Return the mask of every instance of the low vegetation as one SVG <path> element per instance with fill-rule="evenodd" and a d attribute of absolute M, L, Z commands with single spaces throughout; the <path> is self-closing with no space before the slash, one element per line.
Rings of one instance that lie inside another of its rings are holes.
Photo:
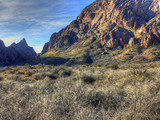
<path fill-rule="evenodd" d="M 23 66 L 13 66 L 0 68 L 0 120 L 160 120 L 160 63 L 158 60 L 157 62 L 143 63 L 140 64 L 136 63 L 130 63 L 116 64 L 114 63 L 110 65 L 101 66 L 93 65 L 77 65 L 68 67 L 66 66 L 56 66 L 42 64 L 36 65 L 31 65 L 27 64 Z"/>

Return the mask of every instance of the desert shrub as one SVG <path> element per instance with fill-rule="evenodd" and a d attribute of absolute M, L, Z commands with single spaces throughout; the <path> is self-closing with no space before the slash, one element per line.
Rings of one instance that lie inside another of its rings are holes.
<path fill-rule="evenodd" d="M 30 69 L 33 67 L 29 64 L 27 62 L 24 66 Z"/>
<path fill-rule="evenodd" d="M 93 84 L 96 80 L 94 77 L 85 75 L 81 78 L 84 83 L 89 84 Z"/>
<path fill-rule="evenodd" d="M 154 94 L 154 95 L 158 94 L 158 93 L 160 90 L 160 82 L 158 82 L 160 81 L 156 82 L 152 85 L 151 85 L 149 90 L 150 94 Z"/>
<path fill-rule="evenodd" d="M 56 67 L 53 65 L 45 65 L 45 68 L 50 70 Z"/>
<path fill-rule="evenodd" d="M 10 70 L 6 72 L 9 74 L 14 74 L 18 71 L 16 70 Z"/>
<path fill-rule="evenodd" d="M 101 92 L 91 92 L 87 97 L 87 104 L 91 105 L 92 107 L 100 109 L 101 107 L 105 105 L 105 99 L 106 101 L 105 94 Z"/>
<path fill-rule="evenodd" d="M 0 92 L 2 89 L 3 92 L 8 93 L 9 91 L 13 91 L 15 88 L 15 84 L 10 82 L 11 83 L 4 83 L 0 84 Z"/>
<path fill-rule="evenodd" d="M 134 76 L 142 78 L 143 77 L 148 77 L 149 75 L 148 71 L 145 69 L 132 69 L 134 70 L 130 70 L 130 74 Z"/>
<path fill-rule="evenodd" d="M 72 114 L 74 107 L 74 101 L 72 100 L 72 96 L 68 96 L 68 97 L 63 95 L 59 95 L 62 97 L 58 100 L 57 100 L 54 108 L 53 111 L 56 117 L 60 119 L 60 118 L 63 119 L 64 118 L 71 119 L 72 115 L 73 117 L 73 112 Z"/>
<path fill-rule="evenodd" d="M 10 66 L 13 68 L 14 68 L 18 67 L 15 65 Z"/>
<path fill-rule="evenodd" d="M 58 73 L 55 71 L 52 71 L 48 72 L 36 73 L 32 75 L 35 80 L 41 80 L 47 77 L 51 79 L 56 79 L 58 77 Z"/>
<path fill-rule="evenodd" d="M 57 78 L 60 77 L 68 77 L 72 75 L 72 70 L 64 68 L 65 67 L 60 67 L 56 68 L 50 71 L 49 75 L 50 75 Z"/>
<path fill-rule="evenodd" d="M 11 76 L 7 76 L 7 80 L 8 79 L 16 81 L 21 81 L 21 79 L 20 75 L 15 75 L 15 74 Z"/>
<path fill-rule="evenodd" d="M 47 65 L 44 64 L 38 64 L 38 67 L 43 68 Z"/>
<path fill-rule="evenodd" d="M 71 70 L 67 70 L 63 69 L 65 70 L 60 70 L 58 73 L 60 77 L 64 77 L 71 76 L 72 72 Z"/>
<path fill-rule="evenodd" d="M 52 115 L 56 117 L 57 119 L 58 120 L 74 120 L 74 115 L 78 113 L 81 108 L 81 106 L 83 103 L 84 94 L 85 90 L 83 86 L 77 82 L 77 83 L 69 81 L 65 79 L 65 80 L 66 81 L 58 79 L 60 80 L 55 81 L 55 84 L 56 88 L 54 88 L 55 93 L 54 96 L 54 102 L 52 110 Z"/>
<path fill-rule="evenodd" d="M 106 94 L 102 92 L 98 92 L 92 91 L 88 94 L 87 99 L 87 104 L 90 105 L 95 109 L 100 109 L 104 108 L 106 111 L 110 109 L 116 110 L 120 105 L 120 101 L 121 102 L 119 97 L 118 96 L 116 97 L 112 94 L 110 94 L 106 95 Z"/>
<path fill-rule="evenodd" d="M 111 65 L 110 63 L 110 68 L 114 69 L 115 70 L 119 68 L 118 64 L 112 63 Z"/>
<path fill-rule="evenodd" d="M 105 64 L 105 67 L 108 67 L 109 65 L 110 64 Z"/>
<path fill-rule="evenodd" d="M 25 71 L 18 71 L 17 74 L 22 75 L 26 74 L 25 73 Z"/>
<path fill-rule="evenodd" d="M 2 81 L 4 79 L 1 75 L 0 77 L 0 81 Z"/>
<path fill-rule="evenodd" d="M 26 75 L 31 76 L 34 74 L 30 71 L 28 71 L 27 70 Z"/>
<path fill-rule="evenodd" d="M 47 76 L 43 79 L 46 81 L 51 80 L 51 77 Z"/>
<path fill-rule="evenodd" d="M 98 65 L 95 66 L 100 67 L 102 66 L 98 64 Z"/>
<path fill-rule="evenodd" d="M 57 78 L 57 74 L 56 74 L 53 72 L 47 72 L 46 75 L 46 77 L 49 77 L 51 79 L 56 79 Z"/>
<path fill-rule="evenodd" d="M 7 74 L 7 71 L 3 71 L 2 74 L 5 75 Z"/>
<path fill-rule="evenodd" d="M 94 86 L 99 87 L 104 85 L 104 83 L 105 85 L 107 81 L 103 80 L 97 80 L 94 84 Z"/>
<path fill-rule="evenodd" d="M 45 78 L 46 77 L 45 73 L 35 73 L 33 76 L 34 79 L 36 80 L 40 80 Z"/>

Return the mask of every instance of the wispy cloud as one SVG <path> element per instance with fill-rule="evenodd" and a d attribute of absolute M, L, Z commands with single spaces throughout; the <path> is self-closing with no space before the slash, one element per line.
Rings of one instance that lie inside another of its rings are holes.
<path fill-rule="evenodd" d="M 33 46 L 34 50 L 38 53 L 42 53 L 41 52 L 43 48 L 43 46 Z"/>
<path fill-rule="evenodd" d="M 43 21 L 47 19 L 49 20 L 62 18 L 66 17 L 67 12 L 65 11 L 69 11 L 67 9 L 69 6 L 70 8 L 71 2 L 68 1 L 70 0 L 44 0 L 26 0 L 16 0 L 12 1 L 8 0 L 0 0 L 0 8 L 1 8 L 0 12 L 1 18 L 0 16 L 0 21 L 5 21 L 5 23 L 8 22 L 13 21 L 12 25 L 13 24 L 22 23 L 30 23 L 34 24 L 34 22 L 41 21 Z M 69 15 L 68 13 L 67 17 Z"/>
<path fill-rule="evenodd" d="M 18 41 L 24 37 L 28 39 L 29 44 L 34 46 L 38 44 L 38 46 L 42 45 L 49 40 L 50 35 L 54 32 L 57 32 L 64 27 L 69 24 L 72 20 L 76 19 L 77 16 L 84 7 L 85 6 L 94 1 L 95 0 L 78 0 L 80 1 L 74 0 L 11 0 L 0 0 L 0 39 L 3 39 L 6 44 L 10 44 L 14 42 Z"/>
<path fill-rule="evenodd" d="M 14 41 L 16 43 L 20 41 L 22 37 L 20 36 L 10 36 L 12 37 L 3 38 L 3 40 L 6 46 L 8 46 Z"/>

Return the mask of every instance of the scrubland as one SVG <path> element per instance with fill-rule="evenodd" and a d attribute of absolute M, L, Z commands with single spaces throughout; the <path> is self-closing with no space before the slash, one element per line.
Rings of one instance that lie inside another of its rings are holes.
<path fill-rule="evenodd" d="M 104 66 L 98 65 L 86 65 L 64 66 L 58 66 L 44 65 L 40 64 L 31 66 L 32 65 L 27 64 L 23 66 L 16 66 L 4 67 L 0 68 L 0 120 L 160 120 L 160 63 L 158 60 L 157 62 L 143 63 L 129 63 L 105 65 Z"/>

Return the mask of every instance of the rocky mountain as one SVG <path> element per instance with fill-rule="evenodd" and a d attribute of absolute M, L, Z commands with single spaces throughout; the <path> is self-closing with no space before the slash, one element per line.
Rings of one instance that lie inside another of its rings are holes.
<path fill-rule="evenodd" d="M 14 43 L 8 47 L 5 47 L 4 43 L 2 42 L 4 41 L 0 41 L 0 66 L 6 65 L 17 64 L 21 62 L 25 62 L 23 61 L 34 59 L 36 55 L 36 53 L 32 47 L 29 47 L 25 39 L 22 40 L 18 43 L 16 43 L 18 44 Z"/>
<path fill-rule="evenodd" d="M 69 52 L 75 54 L 80 48 L 86 50 L 86 47 L 89 46 L 89 49 L 94 48 L 101 48 L 99 47 L 108 48 L 106 47 L 113 48 L 127 48 L 138 44 L 143 47 L 147 48 L 153 45 L 160 44 L 160 0 L 97 0 L 85 8 L 77 18 L 77 19 L 72 22 L 68 26 L 57 33 L 54 33 L 51 37 L 49 42 L 45 44 L 43 49 L 42 54 L 46 55 L 65 54 L 65 56 Z"/>
<path fill-rule="evenodd" d="M 0 40 L 0 66 L 2 66 L 4 61 L 5 61 L 4 55 L 5 57 L 6 54 L 6 48 L 2 40 Z"/>

